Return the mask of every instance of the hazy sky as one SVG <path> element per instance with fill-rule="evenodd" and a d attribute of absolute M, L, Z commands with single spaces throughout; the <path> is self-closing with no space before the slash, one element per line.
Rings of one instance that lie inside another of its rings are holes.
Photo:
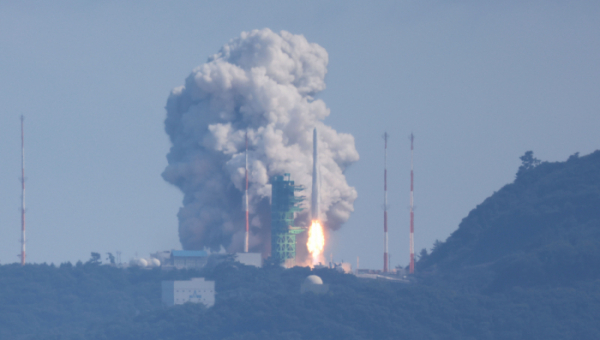
<path fill-rule="evenodd" d="M 182 84 L 191 71 L 243 31 L 267 27 L 275 31 L 288 30 L 322 46 L 330 53 L 326 89 L 320 96 L 332 111 L 326 123 L 339 131 L 354 134 L 361 159 L 346 172 L 348 182 L 358 190 L 355 211 L 345 226 L 331 236 L 326 254 L 333 252 L 334 259 L 355 262 L 360 255 L 360 268 L 381 268 L 383 235 L 383 131 L 389 131 L 389 217 L 391 265 L 408 263 L 408 211 L 410 154 L 408 135 L 415 133 L 415 242 L 417 251 L 449 236 L 472 208 L 513 179 L 523 153 L 531 149 L 540 160 L 562 161 L 575 152 L 587 154 L 600 147 L 600 20 L 599 1 L 400 1 L 393 2 L 321 1 L 190 1 L 164 2 L 137 1 L 5 2 L 0 3 L 0 263 L 18 262 L 20 231 L 20 158 L 19 115 L 25 114 L 26 134 L 28 261 L 60 263 L 88 259 L 90 252 L 122 252 L 123 261 L 159 250 L 180 249 L 176 217 L 183 195 L 161 178 L 170 144 L 164 131 L 165 105 L 171 89 Z"/>

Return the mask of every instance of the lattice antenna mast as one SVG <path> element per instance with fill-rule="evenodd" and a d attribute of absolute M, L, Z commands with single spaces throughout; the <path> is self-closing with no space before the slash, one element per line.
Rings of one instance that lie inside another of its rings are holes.
<path fill-rule="evenodd" d="M 26 239 L 25 216 L 25 177 L 24 154 L 24 117 L 25 116 L 21 115 L 21 163 L 22 167 L 21 182 L 22 187 L 21 214 L 21 256 L 21 265 L 25 265 L 26 259 Z"/>
<path fill-rule="evenodd" d="M 249 249 L 249 207 L 248 188 L 249 184 L 248 175 L 248 134 L 246 130 L 245 143 L 245 199 L 245 203 L 244 201 L 245 209 L 245 237 L 244 252 L 248 253 Z"/>
<path fill-rule="evenodd" d="M 409 273 L 414 275 L 414 194 L 413 196 L 414 188 L 413 184 L 414 180 L 413 167 L 414 143 L 414 136 L 411 132 L 410 141 L 411 139 L 411 171 L 410 175 L 411 179 L 410 190 L 410 260 Z"/>
<path fill-rule="evenodd" d="M 384 134 L 384 261 L 383 270 L 386 274 L 389 270 L 388 265 L 389 258 L 388 253 L 388 231 L 387 210 L 388 206 L 387 199 L 387 145 L 388 135 L 386 131 Z"/>

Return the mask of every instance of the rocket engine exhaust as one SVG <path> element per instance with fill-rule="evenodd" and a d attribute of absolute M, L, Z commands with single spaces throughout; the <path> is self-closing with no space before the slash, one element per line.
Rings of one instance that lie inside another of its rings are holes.
<path fill-rule="evenodd" d="M 311 205 L 311 218 L 312 222 L 308 234 L 307 248 L 312 257 L 312 261 L 313 265 L 318 264 L 324 248 L 325 240 L 323 229 L 319 216 L 319 208 L 320 200 L 319 189 L 320 185 L 319 180 L 318 143 L 318 138 L 317 129 L 315 128 L 313 132 L 313 165 L 312 182 Z"/>
<path fill-rule="evenodd" d="M 319 263 L 322 256 L 323 251 L 325 243 L 325 239 L 322 225 L 321 225 L 319 220 L 313 220 L 308 233 L 308 237 L 307 248 L 309 252 L 312 256 L 312 264 L 315 265 Z"/>

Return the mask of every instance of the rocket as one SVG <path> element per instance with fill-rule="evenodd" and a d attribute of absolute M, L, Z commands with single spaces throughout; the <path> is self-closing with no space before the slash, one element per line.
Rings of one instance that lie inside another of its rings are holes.
<path fill-rule="evenodd" d="M 313 132 L 313 165 L 312 182 L 311 205 L 311 220 L 319 220 L 319 206 L 320 202 L 319 189 L 319 174 L 318 151 L 318 140 L 317 129 L 315 128 Z"/>

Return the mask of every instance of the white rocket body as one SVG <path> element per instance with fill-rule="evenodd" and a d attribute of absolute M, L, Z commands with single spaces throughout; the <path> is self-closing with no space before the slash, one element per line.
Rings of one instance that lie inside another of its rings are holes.
<path fill-rule="evenodd" d="M 320 202 L 319 189 L 319 173 L 318 150 L 318 139 L 317 130 L 315 127 L 313 134 L 313 167 L 312 182 L 311 205 L 311 216 L 312 220 L 319 220 L 319 206 Z"/>

